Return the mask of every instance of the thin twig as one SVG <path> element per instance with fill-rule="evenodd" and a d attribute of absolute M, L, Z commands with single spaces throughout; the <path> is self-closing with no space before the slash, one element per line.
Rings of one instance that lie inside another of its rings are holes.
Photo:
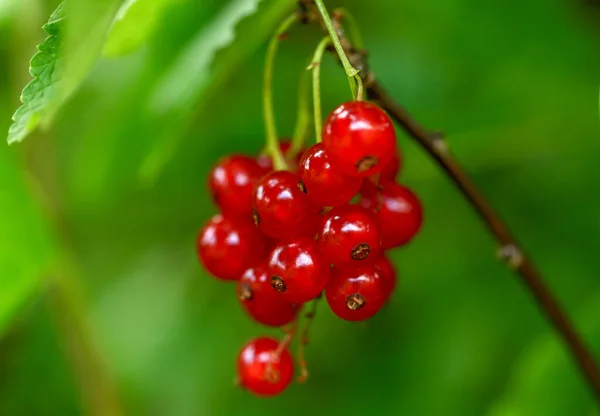
<path fill-rule="evenodd" d="M 507 266 L 516 272 L 539 305 L 542 311 L 562 338 L 598 400 L 600 400 L 600 371 L 593 357 L 584 344 L 565 313 L 552 293 L 547 287 L 530 259 L 519 246 L 510 230 L 470 178 L 457 160 L 452 156 L 442 135 L 430 132 L 418 123 L 404 108 L 397 104 L 368 68 L 364 52 L 356 49 L 345 34 L 340 21 L 334 18 L 332 24 L 351 64 L 360 71 L 368 96 L 379 104 L 438 164 L 447 174 L 481 218 L 500 245 L 499 257 L 506 262 Z M 314 12 L 306 14 L 312 18 L 310 22 L 319 24 L 323 29 L 327 29 L 323 21 L 318 18 L 319 14 Z M 311 8 L 310 0 L 305 0 L 303 8 Z"/>

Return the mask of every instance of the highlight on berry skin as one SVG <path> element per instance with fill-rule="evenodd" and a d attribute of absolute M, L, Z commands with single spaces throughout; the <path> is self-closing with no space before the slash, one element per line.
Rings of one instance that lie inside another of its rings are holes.
<path fill-rule="evenodd" d="M 283 393 L 297 376 L 298 383 L 306 381 L 309 375 L 305 351 L 308 341 L 308 330 L 315 319 L 319 302 L 339 318 L 348 321 L 362 321 L 374 318 L 391 299 L 399 288 L 394 256 L 395 249 L 406 245 L 415 238 L 424 219 L 420 201 L 412 191 L 397 181 L 403 160 L 392 122 L 384 111 L 365 97 L 363 92 L 354 100 L 340 103 L 324 122 L 320 117 L 320 103 L 315 100 L 314 143 L 306 142 L 307 134 L 295 136 L 292 140 L 278 141 L 268 98 L 265 121 L 268 126 L 264 147 L 253 154 L 234 153 L 220 158 L 208 175 L 208 188 L 218 212 L 201 229 L 196 242 L 198 258 L 206 271 L 221 281 L 233 281 L 232 296 L 236 296 L 242 313 L 251 321 L 265 327 L 278 327 L 285 333 L 281 338 L 261 337 L 248 341 L 239 352 L 237 363 L 237 378 L 241 387 L 255 395 L 266 397 Z M 295 343 L 297 347 L 295 357 L 291 352 Z M 330 354 L 324 348 L 320 354 Z"/>

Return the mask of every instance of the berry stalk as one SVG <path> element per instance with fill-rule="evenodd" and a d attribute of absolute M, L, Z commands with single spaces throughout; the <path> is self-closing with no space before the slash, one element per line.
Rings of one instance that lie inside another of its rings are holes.
<path fill-rule="evenodd" d="M 352 66 L 341 43 L 336 30 L 333 24 L 326 8 L 322 0 L 314 0 L 315 3 L 331 39 L 339 59 L 343 67 L 349 82 L 353 97 L 356 99 L 358 95 L 355 76 L 359 74 L 359 70 Z"/>
<path fill-rule="evenodd" d="M 307 74 L 302 70 L 299 80 L 298 95 L 298 110 L 295 129 L 292 138 L 292 143 L 287 156 L 289 160 L 294 160 L 299 153 L 304 147 L 305 142 L 308 135 L 308 131 L 310 127 L 311 119 L 310 108 L 308 96 Z"/>
<path fill-rule="evenodd" d="M 307 69 L 312 71 L 313 108 L 314 115 L 315 137 L 316 142 L 318 143 L 322 141 L 322 128 L 323 124 L 321 107 L 320 84 L 320 68 L 323 55 L 326 48 L 331 42 L 331 37 L 326 37 L 320 41 L 315 51 L 311 64 Z"/>
<path fill-rule="evenodd" d="M 274 63 L 280 41 L 285 33 L 292 25 L 298 21 L 298 14 L 294 13 L 286 18 L 279 26 L 272 37 L 268 46 L 265 64 L 263 82 L 263 114 L 266 132 L 266 152 L 273 158 L 273 165 L 276 170 L 287 170 L 287 164 L 283 155 L 279 147 L 273 104 L 273 94 L 272 90 Z"/>

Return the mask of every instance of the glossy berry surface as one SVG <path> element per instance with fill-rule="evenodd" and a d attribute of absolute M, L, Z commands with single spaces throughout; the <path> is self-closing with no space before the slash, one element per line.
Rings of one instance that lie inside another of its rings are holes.
<path fill-rule="evenodd" d="M 417 233 L 422 225 L 423 215 L 422 208 L 420 202 L 414 193 L 407 188 L 398 184 L 391 182 L 387 182 L 381 187 L 380 194 L 376 196 L 361 199 L 360 204 L 374 212 L 382 230 L 382 244 L 384 249 L 400 246 L 409 242 Z"/>
<path fill-rule="evenodd" d="M 339 317 L 345 320 L 352 321 L 359 321 L 367 319 L 376 314 L 381 308 L 389 296 L 388 283 L 385 279 L 380 269 L 374 265 L 358 267 L 334 268 L 332 271 L 332 275 L 325 291 L 326 298 L 329 305 L 333 312 Z"/>
<path fill-rule="evenodd" d="M 376 259 L 380 252 L 382 235 L 379 224 L 374 216 L 369 210 L 357 205 L 348 204 L 343 206 L 334 208 L 325 214 L 322 227 L 318 237 L 318 244 L 328 261 L 335 266 L 340 266 L 352 264 L 357 265 Z"/>
<path fill-rule="evenodd" d="M 397 273 L 393 265 L 388 258 L 384 255 L 380 255 L 380 257 L 376 260 L 375 264 L 380 270 L 384 279 L 386 280 L 387 284 L 387 298 L 394 292 L 397 284 Z"/>
<path fill-rule="evenodd" d="M 265 239 L 251 222 L 216 214 L 202 229 L 197 239 L 196 246 L 199 258 L 206 269 L 217 278 L 227 280 L 236 280 L 240 278 L 245 270 L 261 262 L 266 256 L 266 246 Z"/>
<path fill-rule="evenodd" d="M 283 301 L 273 289 L 270 283 L 270 279 L 266 262 L 260 265 L 246 270 L 238 282 L 237 292 L 239 300 L 246 311 L 253 319 L 262 324 L 270 326 L 280 326 L 288 324 L 294 320 L 298 311 L 298 305 Z"/>
<path fill-rule="evenodd" d="M 294 373 L 294 364 L 291 355 L 286 347 L 277 357 L 274 353 L 279 345 L 278 341 L 272 338 L 264 337 L 251 339 L 242 349 L 238 355 L 237 368 L 240 385 L 246 389 L 257 395 L 266 397 L 276 395 L 282 393 L 292 381 Z"/>
<path fill-rule="evenodd" d="M 312 238 L 302 237 L 287 243 L 278 244 L 269 256 L 269 268 L 270 282 L 274 291 L 278 293 L 284 300 L 297 303 L 302 303 L 312 300 L 321 293 L 327 284 L 330 273 L 330 264 L 324 257 L 316 243 Z"/>
<path fill-rule="evenodd" d="M 215 202 L 224 214 L 249 218 L 252 212 L 253 196 L 254 189 L 263 172 L 254 159 L 243 155 L 233 155 L 220 159 L 209 175 L 209 188 Z"/>
<path fill-rule="evenodd" d="M 254 194 L 254 208 L 253 212 L 254 222 L 264 234 L 277 239 L 289 237 L 304 228 L 306 219 L 317 213 L 318 209 L 310 203 L 307 196 L 299 186 L 299 178 L 296 174 L 286 171 L 275 171 L 266 175 L 259 181 Z"/>
<path fill-rule="evenodd" d="M 325 123 L 323 133 L 323 144 L 337 167 L 343 172 L 350 175 L 365 177 L 381 172 L 396 152 L 396 137 L 393 125 L 386 113 L 374 104 L 362 101 L 351 101 L 341 105 L 330 114 Z"/>
<path fill-rule="evenodd" d="M 344 174 L 332 164 L 331 158 L 329 156 L 322 143 L 317 143 L 304 152 L 303 156 L 299 163 L 298 174 L 309 198 L 314 204 L 322 206 L 336 206 L 345 204 L 353 198 L 358 192 L 362 182 L 361 178 Z"/>

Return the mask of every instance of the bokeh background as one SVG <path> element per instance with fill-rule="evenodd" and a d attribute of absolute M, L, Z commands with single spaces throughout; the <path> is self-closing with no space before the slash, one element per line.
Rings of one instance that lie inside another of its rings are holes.
<path fill-rule="evenodd" d="M 88 40 L 116 1 L 79 1 L 68 18 L 80 44 L 101 56 L 47 129 L 35 132 L 22 143 L 0 148 L 0 415 L 112 414 L 119 406 L 132 415 L 276 415 L 337 414 L 470 415 L 598 415 L 593 398 L 558 339 L 520 282 L 494 258 L 497 246 L 468 205 L 434 164 L 399 130 L 399 141 L 405 157 L 400 180 L 420 194 L 427 213 L 423 231 L 413 243 L 392 255 L 401 279 L 392 302 L 372 320 L 361 325 L 338 320 L 323 303 L 319 306 L 307 354 L 311 376 L 308 384 L 294 384 L 280 397 L 264 400 L 233 387 L 235 357 L 242 344 L 253 335 L 281 334 L 249 322 L 237 302 L 234 287 L 212 279 L 198 265 L 194 250 L 195 233 L 215 211 L 206 189 L 206 174 L 218 157 L 233 152 L 258 153 L 262 146 L 261 81 L 266 42 L 277 23 L 295 8 L 292 0 L 268 0 L 235 27 L 236 39 L 228 39 L 228 21 L 253 1 L 233 0 L 140 0 L 113 27 L 105 44 Z M 451 148 L 523 242 L 596 355 L 600 356 L 600 127 L 598 103 L 600 80 L 600 3 L 594 0 L 543 0 L 488 2 L 473 0 L 329 0 L 328 7 L 344 6 L 353 12 L 360 25 L 373 69 L 392 94 L 427 126 L 447 132 Z M 46 34 L 40 29 L 59 2 L 52 0 L 0 0 L 0 131 L 7 131 L 22 88 L 29 81 L 28 61 Z M 277 63 L 275 88 L 277 119 L 281 136 L 293 134 L 299 76 L 321 36 L 313 27 L 299 27 L 283 42 Z M 324 58 L 322 93 L 325 112 L 350 97 L 346 79 L 332 57 Z M 214 45 L 225 46 L 213 57 Z"/>

